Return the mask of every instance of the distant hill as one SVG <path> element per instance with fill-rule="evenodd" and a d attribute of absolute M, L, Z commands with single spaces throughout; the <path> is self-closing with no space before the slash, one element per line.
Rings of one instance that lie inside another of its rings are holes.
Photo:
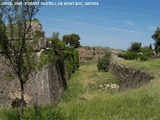
<path fill-rule="evenodd" d="M 101 47 L 97 47 L 83 46 L 84 47 L 80 47 L 78 48 L 79 54 L 79 58 L 80 62 L 93 62 L 98 61 L 98 59 L 103 57 L 105 55 L 106 51 L 106 49 Z"/>
<path fill-rule="evenodd" d="M 117 53 L 123 50 L 116 50 L 111 48 L 97 47 L 83 46 L 84 47 L 80 47 L 78 48 L 79 54 L 79 58 L 80 62 L 94 62 L 98 61 L 98 59 L 102 58 L 105 54 L 108 50 L 109 51 L 113 53 Z"/>

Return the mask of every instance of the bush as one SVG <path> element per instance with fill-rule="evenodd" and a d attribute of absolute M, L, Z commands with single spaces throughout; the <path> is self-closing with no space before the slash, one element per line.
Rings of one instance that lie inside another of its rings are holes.
<path fill-rule="evenodd" d="M 119 52 L 118 57 L 121 57 L 127 60 L 130 60 L 137 59 L 139 55 L 137 53 L 133 52 L 126 51 L 128 52 L 124 53 L 120 53 Z"/>
<path fill-rule="evenodd" d="M 141 53 L 138 58 L 143 61 L 146 61 L 148 59 L 145 55 L 141 55 Z"/>
<path fill-rule="evenodd" d="M 143 61 L 145 61 L 149 58 L 144 55 L 139 53 L 127 51 L 128 52 L 123 53 L 119 53 L 118 56 L 119 57 L 121 57 L 127 60 L 130 60 L 139 59 Z"/>
<path fill-rule="evenodd" d="M 141 51 L 143 54 L 144 55 L 147 57 L 151 57 L 149 56 L 154 55 L 154 51 L 148 47 L 146 46 L 145 48 L 144 46 L 141 50 Z"/>
<path fill-rule="evenodd" d="M 101 70 L 108 71 L 109 65 L 109 61 L 110 53 L 106 53 L 106 54 L 103 58 L 98 60 L 98 62 L 97 66 L 98 70 Z"/>

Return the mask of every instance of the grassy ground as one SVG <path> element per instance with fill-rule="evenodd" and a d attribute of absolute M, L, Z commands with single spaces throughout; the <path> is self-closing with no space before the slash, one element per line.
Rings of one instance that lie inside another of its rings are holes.
<path fill-rule="evenodd" d="M 160 113 L 159 115 L 160 109 L 160 93 L 159 82 L 160 81 L 156 80 L 140 88 L 126 92 L 118 92 L 114 91 L 112 92 L 104 91 L 97 89 L 92 89 L 88 86 L 92 83 L 96 83 L 97 84 L 109 81 L 117 82 L 117 80 L 111 75 L 109 73 L 97 72 L 96 66 L 95 62 L 90 64 L 82 65 L 79 70 L 73 77 L 70 81 L 71 82 L 76 81 L 80 83 L 83 89 L 82 90 L 84 91 L 79 92 L 75 98 L 67 102 L 63 101 L 58 105 L 58 108 L 61 108 L 64 113 L 71 119 L 82 120 L 116 120 L 159 120 L 160 118 Z M 126 61 L 126 64 L 124 61 L 120 63 L 132 66 L 136 66 L 138 68 L 146 70 L 146 68 L 148 72 L 152 72 L 155 74 L 159 74 L 158 65 L 159 67 L 158 61 L 136 62 L 138 61 Z M 85 100 L 82 100 L 78 98 L 85 98 Z M 155 70 L 156 73 L 154 73 Z M 133 63 L 132 65 L 130 64 Z"/>
<path fill-rule="evenodd" d="M 61 102 L 55 107 L 46 107 L 41 109 L 41 119 L 49 119 L 54 120 L 58 119 L 60 120 L 64 119 L 69 120 L 159 120 L 160 118 L 160 89 L 159 84 L 160 86 L 159 73 L 159 60 L 154 60 L 150 61 L 143 62 L 137 61 L 119 61 L 120 64 L 123 64 L 136 67 L 136 68 L 145 70 L 158 76 L 150 83 L 143 86 L 137 89 L 135 89 L 125 92 L 121 92 L 109 90 L 110 91 L 99 89 L 95 86 L 102 84 L 111 82 L 118 83 L 117 79 L 113 77 L 110 73 L 102 72 L 97 71 L 96 63 L 92 63 L 82 64 L 80 68 L 72 77 L 69 82 L 69 89 L 64 94 Z M 0 111 L 0 118 L 4 118 L 4 113 L 8 115 L 9 114 L 14 119 L 14 115 L 8 113 L 16 113 L 16 111 L 6 110 L 9 112 L 4 112 L 4 109 Z M 32 108 L 31 110 L 26 110 L 25 114 L 26 120 L 30 118 L 34 112 Z M 5 120 L 10 120 L 6 118 Z"/>
<path fill-rule="evenodd" d="M 160 59 L 154 59 L 152 60 L 144 61 L 142 61 L 138 60 L 140 61 L 136 60 L 121 60 L 115 61 L 116 63 L 121 64 L 127 66 L 133 67 L 137 69 L 139 69 L 154 75 L 157 79 L 158 78 L 160 77 Z"/>
<path fill-rule="evenodd" d="M 88 100 L 94 99 L 95 97 L 100 95 L 101 94 L 106 94 L 107 92 L 97 88 L 100 84 L 111 83 L 118 83 L 118 79 L 117 79 L 112 75 L 109 73 L 101 71 L 98 71 L 97 68 L 96 63 L 86 63 L 82 65 L 81 65 L 79 69 L 72 77 L 69 83 L 69 87 L 68 91 L 65 92 L 63 96 L 62 102 L 68 102 L 75 101 L 79 100 L 78 101 L 83 99 Z"/>

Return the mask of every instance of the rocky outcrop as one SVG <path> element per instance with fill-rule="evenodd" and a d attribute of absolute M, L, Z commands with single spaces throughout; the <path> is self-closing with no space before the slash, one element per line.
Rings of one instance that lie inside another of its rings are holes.
<path fill-rule="evenodd" d="M 82 46 L 84 47 L 79 47 L 78 50 L 79 54 L 79 58 L 80 62 L 96 62 L 104 56 L 106 52 L 106 49 L 101 47 L 96 47 Z"/>
<path fill-rule="evenodd" d="M 140 70 L 137 70 L 133 68 L 127 67 L 122 65 L 114 64 L 116 63 L 111 63 L 110 65 L 109 72 L 110 72 L 115 76 L 117 76 L 120 80 L 120 90 L 124 91 L 128 91 L 127 90 L 139 87 L 149 82 L 154 78 L 152 74 L 151 76 L 150 74 Z"/>

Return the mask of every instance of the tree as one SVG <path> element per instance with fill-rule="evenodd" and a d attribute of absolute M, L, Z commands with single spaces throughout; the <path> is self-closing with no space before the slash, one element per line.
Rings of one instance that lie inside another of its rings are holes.
<path fill-rule="evenodd" d="M 103 58 L 98 60 L 98 62 L 97 66 L 98 70 L 102 70 L 107 71 L 109 70 L 109 64 L 110 60 L 109 62 L 111 53 L 109 52 L 107 52 Z"/>
<path fill-rule="evenodd" d="M 150 44 L 149 47 L 150 50 L 152 50 L 152 44 Z"/>
<path fill-rule="evenodd" d="M 25 4 L 27 5 L 17 5 L 5 6 L 1 6 L 0 11 L 1 18 L 0 19 L 0 44 L 2 51 L 3 54 L 5 55 L 6 59 L 10 65 L 10 66 L 17 77 L 19 81 L 20 85 L 21 100 L 20 101 L 20 111 L 19 113 L 21 118 L 23 116 L 24 98 L 24 86 L 26 82 L 29 78 L 29 76 L 35 67 L 33 66 L 35 58 L 35 54 L 33 52 L 33 46 L 31 45 L 33 40 L 32 32 L 32 25 L 31 27 L 32 20 L 35 15 L 38 11 L 40 6 L 29 5 Z M 34 0 L 23 0 L 22 3 L 27 2 L 34 2 Z M 15 0 L 11 1 L 14 2 Z"/>
<path fill-rule="evenodd" d="M 67 45 L 71 46 L 75 48 L 78 48 L 80 45 L 80 41 L 79 43 L 80 37 L 78 34 L 71 33 L 73 34 L 65 35 L 64 35 L 62 39 L 66 44 Z"/>
<path fill-rule="evenodd" d="M 141 43 L 139 42 L 134 42 L 132 43 L 131 44 L 131 45 L 129 49 L 128 50 L 132 52 L 141 52 Z"/>
<path fill-rule="evenodd" d="M 160 52 L 160 28 L 158 27 L 155 31 L 155 32 L 152 36 L 152 37 L 155 41 L 154 46 L 155 44 L 155 52 L 158 53 Z"/>

